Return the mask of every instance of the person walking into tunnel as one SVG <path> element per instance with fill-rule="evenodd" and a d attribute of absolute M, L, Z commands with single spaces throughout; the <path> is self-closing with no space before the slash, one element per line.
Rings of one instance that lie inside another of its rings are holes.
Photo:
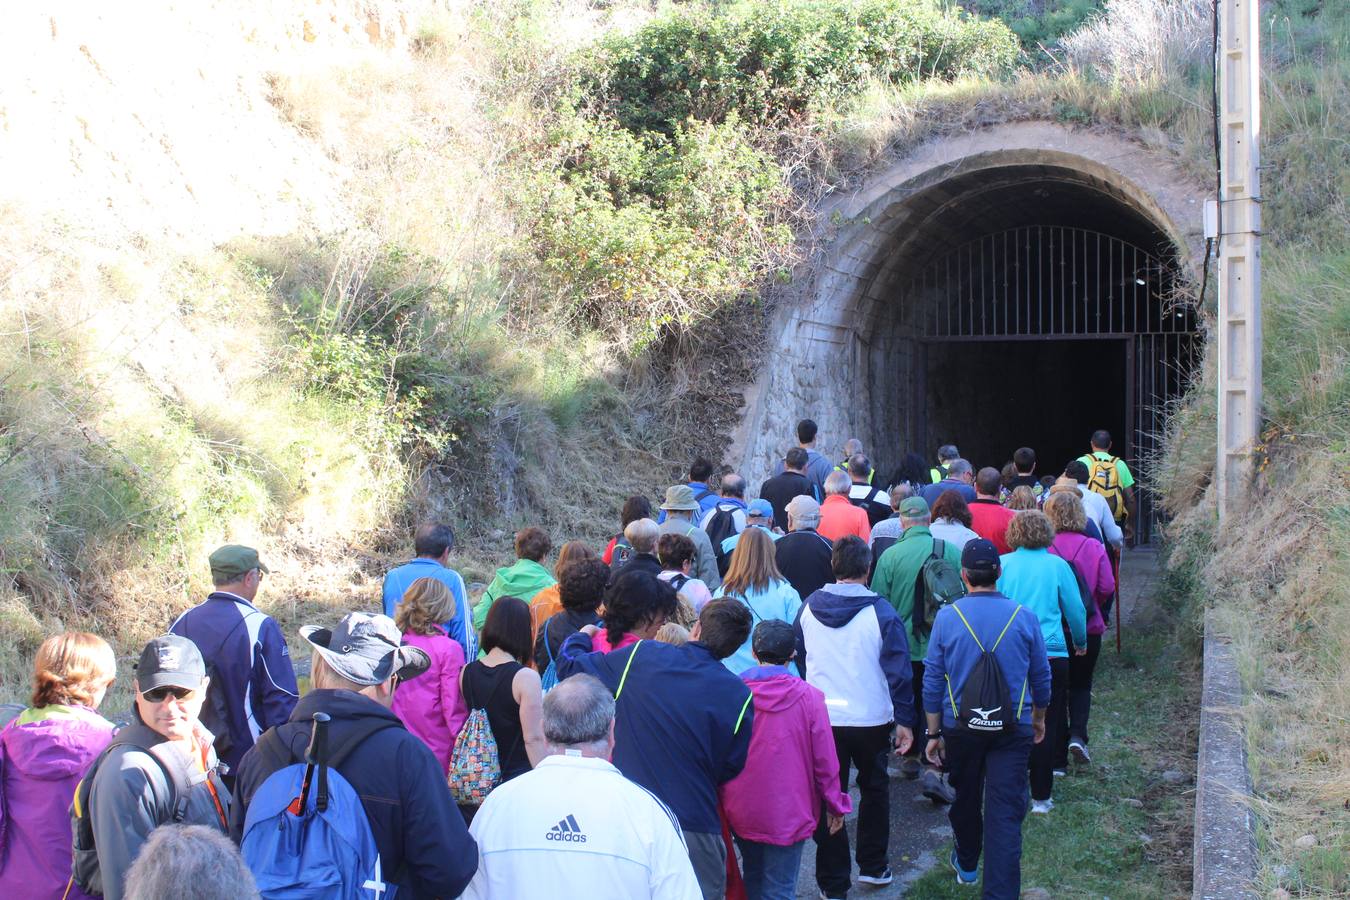
<path fill-rule="evenodd" d="M 905 496 L 917 495 L 923 487 L 932 482 L 929 468 L 920 454 L 910 452 L 905 454 L 900 465 L 896 468 L 888 482 L 888 487 L 906 486 Z"/>
<path fill-rule="evenodd" d="M 666 521 L 659 526 L 659 535 L 674 534 L 683 535 L 693 541 L 696 550 L 692 574 L 699 579 L 711 590 L 715 590 L 721 582 L 714 549 L 707 532 L 697 526 L 692 518 L 699 512 L 699 505 L 694 492 L 688 485 L 679 484 L 668 488 L 661 508 L 667 515 Z"/>
<path fill-rule="evenodd" d="M 1107 430 L 1096 430 L 1090 439 L 1091 451 L 1078 459 L 1089 469 L 1088 488 L 1103 497 L 1111 510 L 1114 521 L 1122 527 L 1126 542 L 1133 546 L 1137 509 L 1134 489 L 1135 480 L 1127 464 L 1121 459 L 1111 454 L 1112 438 Z"/>
<path fill-rule="evenodd" d="M 885 599 L 865 587 L 871 560 L 866 541 L 848 534 L 834 546 L 831 563 L 835 581 L 808 597 L 795 625 L 797 657 L 807 682 L 825 695 L 839 766 L 839 790 L 847 792 L 851 769 L 856 768 L 859 793 L 856 857 L 861 884 L 888 885 L 893 878 L 888 859 L 890 820 L 890 791 L 886 760 L 892 747 L 902 755 L 911 749 L 916 721 L 910 655 L 905 626 Z M 851 885 L 849 836 L 846 829 L 831 830 L 828 814 L 821 816 L 815 833 L 817 882 L 824 898 L 846 898 Z"/>
<path fill-rule="evenodd" d="M 1047 814 L 1053 809 L 1053 755 L 1066 726 L 1069 654 L 1086 654 L 1086 613 L 1072 568 L 1062 559 L 1048 552 L 1055 535 L 1050 520 L 1040 510 L 1028 510 L 1019 513 L 1008 528 L 1008 541 L 1014 552 L 1000 557 L 1001 573 L 996 586 L 1000 592 L 1036 615 L 1039 620 L 1051 671 L 1051 695 L 1047 714 L 1045 739 L 1032 750 L 1030 765 L 1032 813 Z"/>
<path fill-rule="evenodd" d="M 978 471 L 975 482 L 976 499 L 968 504 L 971 520 L 970 528 L 981 537 L 991 541 L 1001 554 L 1012 552 L 1006 541 L 1006 532 L 1008 525 L 1017 513 L 1005 507 L 1000 500 L 1001 474 L 997 469 L 987 467 Z"/>
<path fill-rule="evenodd" d="M 954 490 L 968 503 L 976 499 L 976 494 L 972 485 L 974 478 L 973 466 L 966 460 L 960 458 L 950 461 L 947 467 L 947 475 L 937 482 L 925 486 L 920 494 L 930 509 L 945 490 Z"/>
<path fill-rule="evenodd" d="M 949 444 L 940 446 L 937 451 L 938 465 L 929 469 L 928 483 L 936 484 L 949 476 L 951 464 L 960 458 L 959 449 L 954 445 Z"/>
<path fill-rule="evenodd" d="M 1034 449 L 1027 447 L 1022 447 L 1014 452 L 1012 463 L 1014 471 L 1004 484 L 1002 499 L 1006 499 L 1016 487 L 1023 486 L 1028 487 L 1036 498 L 1038 504 L 1044 501 L 1045 488 L 1035 473 L 1037 458 Z"/>
<path fill-rule="evenodd" d="M 802 495 L 794 498 L 787 506 L 789 533 L 775 543 L 775 562 L 780 572 L 798 593 L 799 597 L 805 598 L 832 580 L 831 559 L 833 543 L 817 531 L 820 520 L 820 505 L 811 497 Z"/>
<path fill-rule="evenodd" d="M 972 540 L 978 539 L 979 535 L 971 529 L 972 517 L 969 506 L 956 491 L 949 490 L 942 493 L 930 511 L 931 521 L 930 530 L 934 538 L 946 541 L 961 549 Z"/>
<path fill-rule="evenodd" d="M 745 499 L 746 482 L 744 478 L 734 473 L 728 473 L 722 477 L 720 484 L 720 494 L 716 503 L 703 517 L 699 525 L 707 534 L 717 562 L 719 574 L 725 576 L 729 561 L 729 554 L 724 551 L 724 543 L 730 538 L 738 535 L 746 529 L 748 504 Z"/>
<path fill-rule="evenodd" d="M 1106 626 L 1100 609 L 1114 594 L 1116 583 L 1111 563 L 1101 542 L 1085 534 L 1087 522 L 1081 498 L 1075 493 L 1056 492 L 1047 498 L 1044 511 L 1055 530 L 1055 537 L 1048 551 L 1069 563 L 1074 570 L 1080 594 L 1088 605 L 1086 653 L 1069 658 L 1068 685 L 1068 725 L 1059 744 L 1054 749 L 1054 768 L 1066 769 L 1070 753 L 1081 763 L 1090 763 L 1088 726 L 1093 676 Z"/>
<path fill-rule="evenodd" d="M 923 577 L 924 568 L 934 557 L 944 560 L 954 568 L 959 567 L 962 549 L 949 542 L 935 540 L 930 529 L 931 519 L 929 508 L 921 497 L 909 497 L 901 503 L 899 513 L 903 530 L 899 540 L 881 556 L 871 581 L 872 590 L 887 600 L 902 622 L 911 651 L 912 683 L 916 688 L 913 699 L 918 716 L 915 752 L 901 761 L 901 770 L 908 779 L 922 778 L 924 795 L 937 802 L 950 802 L 953 794 L 937 768 L 923 769 L 918 753 L 924 737 L 924 707 L 921 687 L 924 677 L 924 658 L 932 622 L 928 618 L 928 596 Z"/>
<path fill-rule="evenodd" d="M 829 540 L 836 541 L 847 535 L 854 535 L 866 542 L 870 537 L 870 524 L 867 512 L 851 503 L 849 497 L 852 486 L 849 476 L 841 472 L 833 472 L 826 478 L 825 489 L 826 498 L 820 509 L 820 533 Z"/>
<path fill-rule="evenodd" d="M 1051 676 L 1038 617 L 996 590 L 1002 562 L 993 543 L 979 538 L 966 545 L 961 556 L 961 576 L 969 594 L 937 613 L 925 658 L 923 689 L 928 735 L 924 753 L 930 763 L 948 768 L 955 796 L 948 814 L 954 840 L 949 860 L 959 885 L 976 885 L 981 855 L 984 859 L 984 899 L 1015 900 L 1020 896 L 1020 865 L 1023 821 L 1027 813 L 1028 760 L 1034 746 L 1044 744 L 1047 707 L 1051 699 Z"/>
<path fill-rule="evenodd" d="M 898 541 L 903 529 L 899 511 L 901 504 L 910 496 L 908 483 L 893 484 L 888 492 L 892 514 L 873 526 L 869 543 L 873 558 L 873 569 L 883 553 Z"/>
<path fill-rule="evenodd" d="M 844 442 L 843 451 L 843 457 L 840 463 L 835 466 L 835 471 L 841 471 L 849 474 L 854 477 L 850 469 L 850 462 L 855 455 L 865 455 L 863 443 L 858 438 L 851 438 Z M 869 464 L 864 483 L 871 485 L 874 479 L 875 471 Z"/>
<path fill-rule="evenodd" d="M 799 447 L 793 447 L 787 451 L 783 463 L 783 471 L 763 482 L 759 492 L 761 498 L 768 501 L 772 507 L 774 526 L 785 532 L 790 530 L 786 511 L 788 503 L 795 497 L 803 495 L 811 498 L 819 503 L 823 498 L 814 484 L 805 474 L 809 458 L 807 451 Z"/>
<path fill-rule="evenodd" d="M 796 428 L 799 447 L 807 452 L 808 457 L 804 472 L 808 480 L 815 486 L 816 492 L 814 496 L 823 498 L 825 481 L 834 468 L 833 464 L 822 454 L 815 449 L 818 431 L 818 425 L 811 419 L 801 419 Z M 775 474 L 784 472 L 784 464 L 780 463 Z"/>
<path fill-rule="evenodd" d="M 848 498 L 851 503 L 866 512 L 869 523 L 869 539 L 870 528 L 891 515 L 892 510 L 886 493 L 880 489 L 872 485 L 871 480 L 874 470 L 869 460 L 865 455 L 859 453 L 849 458 L 847 469 L 851 482 Z"/>

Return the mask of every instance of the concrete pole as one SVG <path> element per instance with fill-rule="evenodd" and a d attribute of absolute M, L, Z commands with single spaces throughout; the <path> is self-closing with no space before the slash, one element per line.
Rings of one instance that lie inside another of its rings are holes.
<path fill-rule="evenodd" d="M 1221 148 L 1218 255 L 1218 435 L 1217 482 L 1220 520 L 1243 505 L 1251 475 L 1252 453 L 1261 427 L 1262 337 L 1260 290 L 1260 236 L 1259 137 L 1260 131 L 1259 0 L 1219 0 L 1219 59 Z"/>

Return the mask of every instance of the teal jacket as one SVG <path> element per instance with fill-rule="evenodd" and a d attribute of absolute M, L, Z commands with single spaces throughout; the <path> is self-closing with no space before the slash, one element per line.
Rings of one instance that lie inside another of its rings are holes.
<path fill-rule="evenodd" d="M 1044 549 L 1020 548 L 1001 557 L 1002 573 L 997 583 L 999 592 L 1038 616 L 1048 658 L 1063 658 L 1070 654 L 1066 644 L 1062 621 L 1067 620 L 1074 645 L 1081 648 L 1086 646 L 1086 612 L 1080 596 L 1076 578 L 1068 563 Z"/>

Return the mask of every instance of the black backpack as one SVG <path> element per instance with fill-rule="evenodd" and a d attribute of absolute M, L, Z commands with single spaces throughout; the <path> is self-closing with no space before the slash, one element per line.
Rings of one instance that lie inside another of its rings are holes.
<path fill-rule="evenodd" d="M 982 652 L 961 689 L 962 698 L 959 708 L 951 694 L 950 681 L 948 688 L 957 730 L 963 733 L 989 735 L 1013 731 L 1017 726 L 1021 711 L 1020 706 L 1014 711 L 1008 683 L 993 653 L 1022 607 L 1018 605 L 991 648 L 985 648 L 957 605 L 950 606 L 961 619 Z"/>
<path fill-rule="evenodd" d="M 741 508 L 733 504 L 724 507 L 720 504 L 714 508 L 704 529 L 711 541 L 720 575 L 725 575 L 729 565 L 729 554 L 724 553 L 722 547 L 724 541 L 728 538 L 737 533 L 735 518 L 735 512 Z"/>

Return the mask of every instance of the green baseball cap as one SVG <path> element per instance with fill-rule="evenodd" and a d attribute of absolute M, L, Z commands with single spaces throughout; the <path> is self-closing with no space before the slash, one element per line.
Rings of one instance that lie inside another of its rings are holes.
<path fill-rule="evenodd" d="M 268 567 L 260 561 L 257 551 L 253 548 L 241 545 L 225 545 L 214 551 L 208 558 L 213 580 L 219 583 L 228 583 L 238 580 L 253 569 L 258 569 L 263 573 L 269 573 Z"/>
<path fill-rule="evenodd" d="M 930 515 L 930 509 L 926 501 L 921 497 L 908 497 L 900 503 L 899 512 L 902 517 L 911 518 L 922 518 Z"/>

